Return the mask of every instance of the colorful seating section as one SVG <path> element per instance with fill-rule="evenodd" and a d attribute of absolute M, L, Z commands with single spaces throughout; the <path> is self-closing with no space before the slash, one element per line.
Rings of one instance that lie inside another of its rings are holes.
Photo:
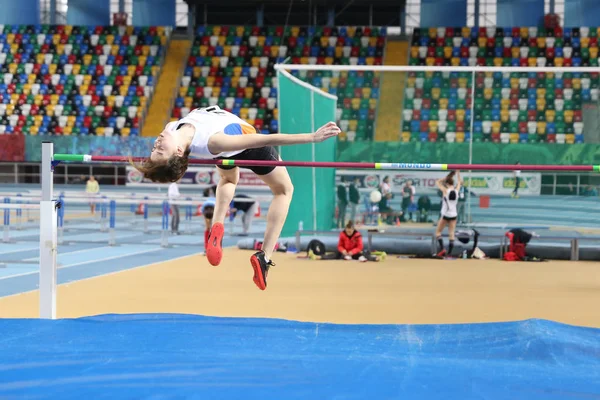
<path fill-rule="evenodd" d="M 583 103 L 599 101 L 599 76 L 598 72 L 584 73 L 547 73 L 488 72 L 475 74 L 473 140 L 504 142 L 547 142 L 570 143 L 583 142 Z M 546 29 L 538 28 L 437 28 L 415 30 L 410 49 L 410 65 L 490 66 L 598 66 L 598 39 L 600 28 Z M 470 139 L 471 73 L 457 72 L 419 72 L 409 74 L 406 87 L 401 139 L 405 141 L 417 140 L 426 141 L 444 140 L 461 142 Z"/>
<path fill-rule="evenodd" d="M 380 79 L 379 73 L 368 71 L 292 71 L 292 74 L 327 92 L 338 96 L 338 106 L 336 118 L 342 131 L 340 139 L 352 141 L 373 140 L 376 109 L 378 103 Z"/>
<path fill-rule="evenodd" d="M 372 28 L 278 27 L 210 26 L 197 28 L 196 36 L 175 104 L 172 119 L 180 118 L 194 108 L 215 105 L 232 112 L 254 125 L 258 131 L 265 133 L 278 132 L 277 85 L 274 64 L 290 57 L 290 63 L 296 64 L 359 65 L 382 65 L 386 31 Z M 348 138 L 371 138 L 378 94 L 378 77 L 374 74 L 291 71 L 293 74 L 324 90 L 339 95 L 338 116 L 350 131 Z"/>
<path fill-rule="evenodd" d="M 47 26 L 0 25 L 0 134 L 5 133 L 73 135 L 138 135 L 140 123 L 152 92 L 168 38 L 169 32 L 161 27 L 138 28 L 130 27 Z"/>

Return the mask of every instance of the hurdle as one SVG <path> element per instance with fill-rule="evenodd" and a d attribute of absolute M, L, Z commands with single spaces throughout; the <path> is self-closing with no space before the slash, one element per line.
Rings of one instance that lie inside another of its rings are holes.
<path fill-rule="evenodd" d="M 57 264 L 57 245 L 58 211 L 61 206 L 60 199 L 53 199 L 53 177 L 54 167 L 61 162 L 89 163 L 96 162 L 126 163 L 144 161 L 142 157 L 101 156 L 82 154 L 54 154 L 53 142 L 42 142 L 41 190 L 41 200 L 39 205 L 40 215 L 40 258 L 39 295 L 40 318 L 49 319 L 56 319 Z M 316 162 L 282 161 L 247 160 L 208 160 L 190 159 L 188 163 L 199 165 L 217 165 L 242 167 L 255 166 L 328 168 L 391 170 L 442 171 L 462 170 L 479 171 L 576 171 L 600 172 L 600 165 L 532 165 L 492 164 L 453 164 L 417 163 Z M 168 213 L 167 218 L 163 219 L 163 229 L 168 223 Z M 14 207 L 29 208 L 22 204 Z M 162 205 L 168 209 L 168 203 Z M 182 201 L 186 205 L 190 205 L 186 201 Z M 137 205 L 140 200 L 135 200 Z"/>
<path fill-rule="evenodd" d="M 22 210 L 39 210 L 40 208 L 39 204 L 13 204 L 6 201 L 8 199 L 5 199 L 5 202 L 0 204 L 0 209 L 4 210 L 3 229 L 3 237 L 2 242 L 7 243 L 11 243 L 10 234 L 10 220 L 11 216 L 10 214 L 11 210 L 16 210 L 17 216 L 17 220 L 19 221 L 21 216 Z M 16 228 L 19 229 L 19 226 Z"/>

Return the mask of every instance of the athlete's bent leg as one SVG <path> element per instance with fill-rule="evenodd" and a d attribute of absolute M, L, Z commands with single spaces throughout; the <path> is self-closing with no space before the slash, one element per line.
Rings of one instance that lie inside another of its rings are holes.
<path fill-rule="evenodd" d="M 220 178 L 216 191 L 216 201 L 213 219 L 213 225 L 217 223 L 223 224 L 228 210 L 230 209 L 230 205 L 235 193 L 236 186 L 239 180 L 239 168 L 235 168 L 227 170 L 217 168 Z"/>
<path fill-rule="evenodd" d="M 262 248 L 268 261 L 271 257 L 287 216 L 292 198 L 294 188 L 286 168 L 284 167 L 276 167 L 273 171 L 266 175 L 259 176 L 270 188 L 274 196 L 267 214 L 267 223 Z"/>
<path fill-rule="evenodd" d="M 220 176 L 219 182 L 217 186 L 215 206 L 211 229 L 207 244 L 206 253 L 207 258 L 210 264 L 216 266 L 220 264 L 222 257 L 222 241 L 224 234 L 224 220 L 228 209 L 235 193 L 236 186 L 239 180 L 239 170 L 237 167 L 228 170 L 217 168 Z"/>

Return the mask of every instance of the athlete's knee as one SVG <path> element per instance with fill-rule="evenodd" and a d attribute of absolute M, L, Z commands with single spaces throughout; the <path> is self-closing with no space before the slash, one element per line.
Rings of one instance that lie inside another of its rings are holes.
<path fill-rule="evenodd" d="M 237 175 L 234 175 L 230 176 L 221 176 L 221 178 L 219 182 L 221 185 L 229 183 L 237 185 L 239 181 L 239 176 Z"/>
<path fill-rule="evenodd" d="M 219 184 L 224 184 L 228 183 L 237 184 L 239 180 L 239 174 L 237 170 L 235 169 L 227 170 L 219 169 L 219 173 L 220 179 Z"/>
<path fill-rule="evenodd" d="M 285 196 L 291 198 L 293 194 L 294 190 L 294 186 L 290 179 L 285 182 L 283 182 L 279 184 L 275 185 L 272 186 L 272 191 L 274 195 L 279 196 Z"/>

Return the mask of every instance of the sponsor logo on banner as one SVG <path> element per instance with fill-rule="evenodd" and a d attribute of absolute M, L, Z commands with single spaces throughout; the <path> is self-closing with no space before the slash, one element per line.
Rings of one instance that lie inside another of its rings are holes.
<path fill-rule="evenodd" d="M 392 166 L 396 168 L 407 169 L 431 169 L 432 164 L 421 164 L 401 163 L 392 163 Z"/>
<path fill-rule="evenodd" d="M 379 176 L 375 175 L 366 175 L 364 178 L 363 183 L 364 181 L 364 186 L 368 188 L 377 188 L 379 185 L 380 181 Z"/>
<path fill-rule="evenodd" d="M 134 168 L 132 168 L 128 167 L 127 172 L 127 182 L 130 183 L 141 183 L 143 179 L 143 174 Z"/>
<path fill-rule="evenodd" d="M 195 183 L 200 184 L 209 185 L 211 182 L 212 176 L 211 178 L 211 173 L 205 170 L 201 170 L 203 171 L 198 171 L 195 176 Z"/>

